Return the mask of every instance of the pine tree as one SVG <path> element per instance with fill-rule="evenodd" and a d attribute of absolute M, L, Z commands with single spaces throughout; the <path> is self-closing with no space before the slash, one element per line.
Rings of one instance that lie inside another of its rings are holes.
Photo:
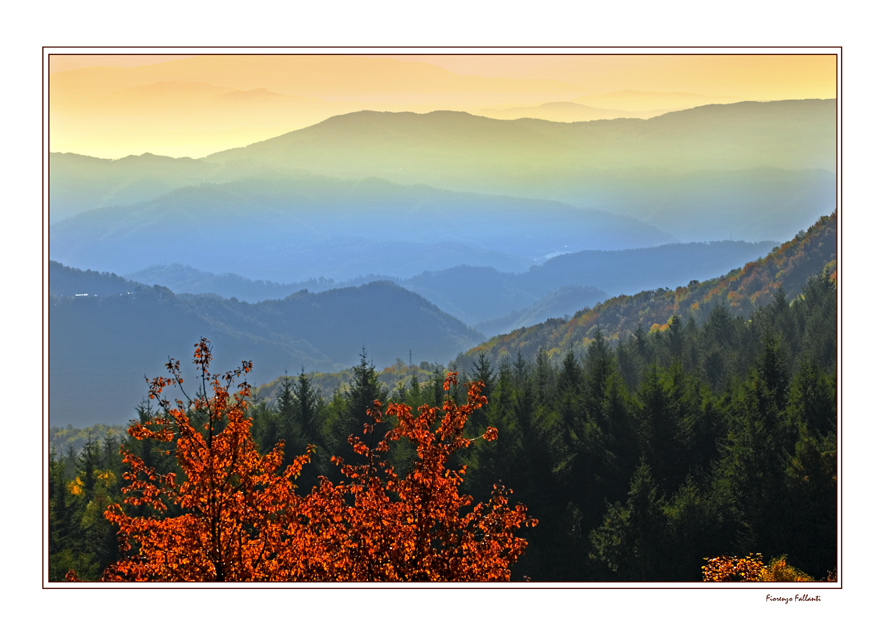
<path fill-rule="evenodd" d="M 331 419 L 323 435 L 323 444 L 332 456 L 342 457 L 347 462 L 360 461 L 358 457 L 354 455 L 347 441 L 349 435 L 360 434 L 372 424 L 372 420 L 368 413 L 376 400 L 383 403 L 389 399 L 387 389 L 380 383 L 377 372 L 364 347 L 360 355 L 360 362 L 352 368 L 353 377 L 349 385 L 331 406 L 332 412 Z"/>
<path fill-rule="evenodd" d="M 593 561 L 604 564 L 618 581 L 657 581 L 670 579 L 666 565 L 667 551 L 667 523 L 664 509 L 665 501 L 660 495 L 649 466 L 642 462 L 633 475 L 626 503 L 610 504 L 602 523 L 590 534 L 592 549 L 589 555 Z"/>

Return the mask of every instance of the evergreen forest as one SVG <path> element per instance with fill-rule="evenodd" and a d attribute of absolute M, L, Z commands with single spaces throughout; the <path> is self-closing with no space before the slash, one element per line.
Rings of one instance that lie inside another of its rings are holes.
<path fill-rule="evenodd" d="M 372 418 L 373 404 L 405 404 L 413 409 L 471 402 L 467 384 L 477 382 L 485 405 L 471 410 L 464 424 L 464 437 L 476 442 L 454 450 L 447 463 L 454 471 L 466 466 L 460 490 L 474 501 L 485 501 L 502 484 L 537 522 L 514 530 L 527 544 L 508 572 L 511 581 L 628 581 L 661 582 L 701 581 L 706 559 L 724 555 L 760 554 L 767 560 L 782 557 L 814 580 L 835 580 L 838 560 L 838 295 L 835 259 L 827 256 L 799 281 L 800 269 L 789 267 L 785 254 L 809 254 L 822 228 L 835 223 L 835 214 L 734 276 L 766 281 L 750 292 L 739 286 L 728 292 L 729 276 L 649 297 L 626 297 L 547 326 L 561 334 L 556 347 L 539 335 L 526 347 L 502 348 L 500 339 L 451 364 L 460 381 L 449 383 L 443 366 L 426 367 L 393 386 L 384 383 L 366 350 L 344 386 L 325 397 L 308 371 L 285 377 L 247 404 L 253 442 L 259 453 L 271 454 L 282 439 L 282 466 L 289 466 L 311 446 L 311 456 L 294 482 L 299 493 L 306 494 L 342 479 L 341 461 L 356 465 L 367 460 L 348 439 L 379 427 L 393 430 L 397 422 L 390 414 Z M 147 514 L 121 492 L 127 470 L 119 447 L 137 455 L 155 474 L 182 474 L 173 451 L 155 438 L 122 436 L 115 428 L 93 427 L 76 446 L 59 434 L 49 456 L 49 579 L 62 581 L 72 570 L 80 580 L 97 580 L 122 556 L 117 530 L 104 513 L 114 503 L 131 515 Z M 697 288 L 705 299 L 672 304 L 670 315 L 650 325 L 656 297 L 684 298 Z M 388 460 L 401 472 L 416 462 L 415 452 L 408 444 L 392 443 Z M 145 425 L 158 415 L 155 401 L 135 405 L 137 421 Z M 568 340 L 561 336 L 590 313 L 587 338 Z M 613 304 L 622 307 L 617 325 L 600 318 Z"/>

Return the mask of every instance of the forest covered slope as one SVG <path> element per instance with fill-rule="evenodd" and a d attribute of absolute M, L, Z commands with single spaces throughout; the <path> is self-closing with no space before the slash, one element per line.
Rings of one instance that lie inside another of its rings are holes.
<path fill-rule="evenodd" d="M 809 277 L 823 272 L 836 280 L 837 244 L 837 219 L 834 213 L 821 219 L 807 230 L 799 232 L 794 239 L 774 248 L 768 255 L 719 277 L 704 281 L 689 281 L 673 290 L 662 288 L 611 298 L 589 309 L 579 312 L 571 319 L 554 319 L 493 338 L 460 356 L 456 362 L 463 367 L 470 364 L 482 353 L 493 362 L 504 357 L 514 358 L 519 351 L 532 357 L 539 349 L 559 360 L 571 349 L 580 350 L 588 346 L 599 328 L 611 342 L 638 333 L 667 330 L 669 321 L 675 315 L 700 322 L 717 306 L 722 306 L 732 314 L 748 318 L 755 309 L 767 305 L 782 291 L 788 302 L 796 298 Z"/>
<path fill-rule="evenodd" d="M 460 453 L 456 460 L 466 467 L 462 491 L 478 502 L 498 483 L 503 483 L 539 524 L 518 531 L 528 547 L 509 571 L 512 581 L 701 581 L 707 558 L 723 555 L 754 555 L 773 563 L 786 560 L 809 581 L 837 580 L 838 548 L 837 279 L 834 259 L 836 218 L 833 214 L 759 261 L 720 278 L 677 290 L 635 295 L 611 324 L 630 319 L 636 326 L 612 340 L 597 321 L 587 345 L 534 350 L 498 356 L 493 366 L 488 344 L 455 363 L 460 379 L 478 383 L 488 403 L 468 417 L 463 434 L 475 441 L 492 428 L 497 432 Z M 446 383 L 443 366 L 384 370 L 397 386 L 386 386 L 365 353 L 331 396 L 321 394 L 315 377 L 305 371 L 257 393 L 249 408 L 252 436 L 259 451 L 267 454 L 283 440 L 287 461 L 313 443 L 312 461 L 297 478 L 298 493 L 316 492 L 315 487 L 341 478 L 334 457 L 355 458 L 347 437 L 365 435 L 367 410 L 374 402 L 440 406 L 449 397 L 463 404 L 466 386 Z M 95 578 L 119 556 L 114 526 L 100 517 L 101 506 L 121 499 L 107 483 L 121 471 L 113 431 L 96 429 L 106 437 L 89 439 L 78 454 L 57 449 L 50 457 L 51 577 L 60 578 L 72 567 L 84 578 Z M 402 447 L 390 446 L 390 461 L 399 470 L 407 470 L 413 460 Z M 562 338 L 570 321 L 552 321 L 536 328 Z M 663 322 L 636 329 L 637 316 Z M 152 455 L 172 470 L 172 457 L 156 455 Z M 127 448 L 139 450 L 139 440 L 127 440 Z M 695 300 L 680 297 L 697 287 Z M 607 317 L 606 302 L 596 315 Z"/>

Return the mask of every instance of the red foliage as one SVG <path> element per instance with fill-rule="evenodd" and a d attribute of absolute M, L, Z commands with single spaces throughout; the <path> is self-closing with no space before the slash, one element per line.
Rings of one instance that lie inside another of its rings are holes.
<path fill-rule="evenodd" d="M 160 396 L 165 387 L 183 384 L 177 361 L 166 365 L 173 377 L 153 379 L 150 396 L 160 401 L 163 414 L 144 426 L 134 421 L 129 432 L 134 438 L 173 442 L 181 474 L 158 474 L 139 457 L 125 452 L 127 505 L 143 506 L 147 514 L 130 516 L 119 504 L 109 507 L 105 516 L 118 526 L 123 558 L 107 569 L 104 580 L 167 581 L 507 581 L 510 577 L 510 565 L 524 550 L 527 542 L 514 534 L 518 528 L 536 525 L 522 505 L 509 505 L 510 492 L 498 486 L 489 501 L 476 505 L 459 491 L 466 467 L 448 467 L 452 454 L 476 441 L 463 436 L 467 416 L 487 402 L 480 383 L 469 385 L 467 402 L 459 407 L 450 397 L 441 408 L 422 406 L 417 416 L 404 404 L 389 404 L 383 412 L 398 422 L 373 449 L 355 434 L 348 439 L 354 451 L 366 461 L 359 465 L 346 465 L 341 458 L 333 458 L 345 479 L 336 485 L 324 478 L 307 496 L 296 495 L 295 480 L 310 455 L 298 456 L 291 465 L 281 470 L 282 443 L 265 456 L 258 452 L 251 437 L 248 410 L 249 385 L 245 381 L 233 395 L 229 389 L 234 378 L 249 371 L 249 365 L 222 376 L 209 374 L 210 350 L 206 339 L 196 345 L 195 360 L 207 391 L 174 406 Z M 401 477 L 385 459 L 390 444 L 404 438 L 415 447 L 416 458 L 409 472 Z M 370 433 L 383 422 L 381 403 L 368 411 L 375 421 L 363 433 Z M 492 441 L 498 432 L 490 427 L 482 437 Z M 448 375 L 446 387 L 457 380 L 456 374 Z M 202 420 L 202 433 L 193 423 Z"/>

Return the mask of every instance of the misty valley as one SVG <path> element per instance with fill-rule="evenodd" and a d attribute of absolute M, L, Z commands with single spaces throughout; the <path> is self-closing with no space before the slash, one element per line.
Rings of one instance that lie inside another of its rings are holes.
<path fill-rule="evenodd" d="M 637 116 L 574 122 L 539 119 L 545 113 L 579 117 L 591 106 L 488 109 L 485 116 L 452 110 L 426 112 L 347 111 L 291 132 L 197 158 L 138 154 L 110 160 L 68 152 L 49 153 L 48 298 L 49 580 L 349 580 L 672 581 L 765 580 L 836 581 L 837 571 L 838 256 L 836 99 L 797 99 L 704 104 Z M 226 457 L 228 470 L 263 476 L 259 489 L 282 502 L 265 517 L 217 517 L 250 546 L 282 536 L 275 563 L 248 551 L 168 569 L 147 550 L 155 539 L 138 520 L 151 505 L 183 520 L 190 504 L 176 483 L 201 483 L 181 450 L 188 434 L 219 454 L 227 434 L 245 449 Z M 416 517 L 402 509 L 419 481 L 437 479 L 422 498 L 451 493 L 451 517 L 434 518 L 434 546 L 454 546 L 444 567 L 432 548 L 417 566 L 419 539 L 369 530 L 358 546 L 339 536 L 335 550 L 312 532 L 319 527 L 370 527 L 342 502 L 362 502 L 384 473 L 387 485 L 370 502 L 388 527 L 409 527 Z M 474 542 L 478 526 L 495 517 L 499 553 Z M 211 372 L 248 371 L 225 391 L 210 388 Z M 152 499 L 149 477 L 169 474 L 168 491 Z M 125 502 L 119 488 L 127 483 L 144 496 Z M 480 555 L 473 570 L 454 553 Z M 288 509 L 288 526 L 266 526 Z"/>

